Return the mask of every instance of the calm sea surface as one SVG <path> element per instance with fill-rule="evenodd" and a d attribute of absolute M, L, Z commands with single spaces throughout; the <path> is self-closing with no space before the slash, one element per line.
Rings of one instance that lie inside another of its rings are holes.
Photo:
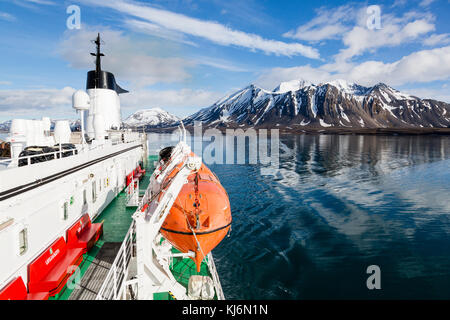
<path fill-rule="evenodd" d="M 280 138 L 284 151 L 280 157 L 280 176 L 261 176 L 260 165 L 208 165 L 219 177 L 229 195 L 233 218 L 232 233 L 213 251 L 226 299 L 450 299 L 450 137 L 352 136 L 316 135 L 299 135 Z M 381 270 L 381 290 L 368 290 L 366 268 L 371 265 L 378 265 Z M 149 138 L 151 149 L 156 150 L 163 146 L 173 145 L 169 135 L 152 134 Z"/>

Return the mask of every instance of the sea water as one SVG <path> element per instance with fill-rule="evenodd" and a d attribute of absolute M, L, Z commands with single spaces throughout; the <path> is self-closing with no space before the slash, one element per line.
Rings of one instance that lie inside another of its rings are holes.
<path fill-rule="evenodd" d="M 348 135 L 282 135 L 279 174 L 275 176 L 262 176 L 259 164 L 207 164 L 217 175 L 229 195 L 233 220 L 231 233 L 213 252 L 226 299 L 450 299 L 450 136 L 378 136 Z M 149 134 L 150 149 L 154 152 L 162 147 L 175 144 L 169 135 Z M 380 289 L 369 290 L 367 280 L 371 275 L 366 268 L 374 265 L 379 267 Z"/>

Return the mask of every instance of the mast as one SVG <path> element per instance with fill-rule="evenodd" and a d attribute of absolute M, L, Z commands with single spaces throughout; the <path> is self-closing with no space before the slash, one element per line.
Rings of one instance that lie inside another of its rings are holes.
<path fill-rule="evenodd" d="M 101 39 L 99 32 L 96 39 L 91 41 L 96 45 L 96 53 L 90 53 L 90 55 L 96 57 L 96 66 L 95 70 L 89 71 L 87 77 L 86 89 L 108 89 L 116 91 L 117 94 L 127 93 L 128 91 L 121 88 L 116 82 L 113 74 L 109 72 L 102 70 L 101 65 L 101 57 L 105 56 L 101 51 L 101 45 L 105 43 Z"/>
<path fill-rule="evenodd" d="M 91 55 L 96 57 L 96 65 L 95 80 L 95 84 L 98 89 L 99 80 L 101 71 L 101 57 L 105 55 L 102 53 L 101 52 L 101 40 L 99 32 L 98 34 L 97 39 L 92 41 L 96 44 L 96 53 L 90 53 Z"/>

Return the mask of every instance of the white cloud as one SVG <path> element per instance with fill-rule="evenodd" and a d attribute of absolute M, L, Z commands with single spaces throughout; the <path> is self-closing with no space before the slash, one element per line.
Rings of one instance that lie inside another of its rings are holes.
<path fill-rule="evenodd" d="M 138 20 L 130 19 L 126 19 L 124 22 L 126 26 L 134 31 L 140 32 L 151 35 L 157 37 L 173 41 L 186 44 L 193 46 L 198 46 L 194 42 L 186 40 L 182 33 L 175 32 L 171 31 L 164 28 L 156 24 L 151 23 Z"/>
<path fill-rule="evenodd" d="M 47 88 L 28 90 L 0 90 L 0 117 L 7 119 L 22 117 L 32 117 L 41 118 L 45 112 L 45 114 L 53 117 L 63 116 L 73 114 L 74 111 L 71 107 L 72 99 L 71 101 L 72 95 L 75 89 L 70 87 L 66 87 L 62 89 Z"/>
<path fill-rule="evenodd" d="M 283 36 L 295 39 L 311 41 L 317 41 L 340 38 L 344 32 L 348 31 L 350 27 L 346 23 L 356 19 L 356 10 L 353 6 L 345 5 L 334 9 L 327 9 L 322 7 L 317 10 L 317 16 L 306 24 L 299 26 L 296 30 L 292 30 L 284 34 Z"/>
<path fill-rule="evenodd" d="M 36 7 L 36 5 L 43 5 L 52 6 L 57 4 L 53 1 L 49 0 L 13 0 L 13 3 L 20 6 L 28 8 L 35 9 Z"/>
<path fill-rule="evenodd" d="M 404 6 L 407 2 L 407 0 L 395 0 L 392 6 L 393 7 L 399 7 Z"/>
<path fill-rule="evenodd" d="M 383 82 L 395 85 L 399 85 L 409 83 L 422 83 L 440 80 L 444 80 L 450 78 L 450 46 L 429 50 L 424 50 L 412 53 L 393 63 L 386 63 L 374 61 L 365 62 L 357 66 L 350 72 L 349 77 L 355 81 L 358 81 L 364 84 L 371 84 L 375 82 Z"/>
<path fill-rule="evenodd" d="M 309 58 L 319 59 L 320 55 L 317 49 L 298 43 L 290 43 L 274 40 L 265 39 L 258 35 L 235 30 L 228 27 L 217 22 L 201 20 L 165 10 L 155 8 L 130 1 L 120 0 L 103 1 L 91 0 L 82 0 L 82 2 L 97 6 L 106 7 L 116 10 L 125 14 L 139 18 L 157 25 L 168 30 L 201 38 L 208 40 L 220 45 L 243 47 L 252 50 L 259 50 L 267 54 L 271 54 L 289 56 L 302 55 Z"/>
<path fill-rule="evenodd" d="M 340 50 L 339 54 L 335 57 L 337 61 L 344 61 L 356 56 L 363 54 L 367 51 L 390 46 L 396 46 L 417 40 L 421 36 L 435 30 L 435 26 L 432 22 L 432 17 L 428 15 L 420 15 L 413 12 L 409 12 L 402 17 L 398 18 L 388 14 L 382 15 L 382 28 L 370 30 L 364 25 L 365 21 L 360 21 L 358 25 L 354 27 L 347 33 L 343 36 L 343 42 L 346 48 Z"/>
<path fill-rule="evenodd" d="M 132 40 L 122 32 L 108 29 L 100 28 L 101 35 L 104 40 L 105 44 L 102 49 L 106 56 L 102 61 L 102 69 L 113 72 L 118 79 L 119 84 L 121 79 L 130 81 L 135 86 L 139 87 L 161 83 L 170 83 L 186 81 L 190 76 L 186 69 L 193 66 L 195 64 L 183 58 L 175 57 L 154 57 L 146 52 L 159 52 L 158 43 L 148 43 Z M 91 40 L 96 37 L 98 29 L 94 31 L 89 26 L 77 31 L 66 32 L 65 37 L 60 46 L 59 52 L 64 59 L 69 62 L 71 67 L 85 70 L 94 68 L 94 58 L 88 54 L 94 50 Z"/>
<path fill-rule="evenodd" d="M 410 89 L 402 90 L 402 92 L 404 92 L 408 94 L 416 96 L 423 99 L 433 99 L 450 103 L 450 94 L 447 88 L 438 89 L 420 88 L 416 88 L 414 89 Z"/>
<path fill-rule="evenodd" d="M 397 61 L 390 63 L 385 63 L 381 61 L 368 61 L 358 64 L 349 63 L 330 65 L 325 65 L 315 68 L 309 66 L 302 66 L 290 68 L 275 68 L 267 71 L 260 76 L 256 83 L 267 89 L 271 89 L 277 86 L 280 82 L 298 79 L 305 79 L 316 83 L 338 79 L 343 79 L 363 85 L 369 86 L 380 82 L 384 82 L 390 85 L 402 85 L 410 83 L 425 83 L 433 81 L 444 80 L 450 79 L 450 46 L 428 50 L 424 50 L 413 53 L 404 57 Z"/>
<path fill-rule="evenodd" d="M 238 66 L 231 62 L 222 59 L 206 57 L 207 56 L 201 56 L 193 59 L 194 63 L 198 65 L 202 65 L 233 72 L 248 72 L 251 71 L 247 68 L 242 66 Z"/>
<path fill-rule="evenodd" d="M 0 10 L 0 20 L 10 21 L 11 22 L 16 20 L 16 17 L 8 13 L 4 12 L 1 12 Z"/>
<path fill-rule="evenodd" d="M 160 108 L 175 107 L 184 108 L 193 106 L 198 108 L 211 105 L 216 101 L 223 96 L 223 93 L 207 91 L 205 90 L 196 90 L 184 88 L 179 90 L 139 90 L 131 92 L 130 93 L 121 95 L 121 103 L 124 109 L 134 110 L 151 107 L 162 107 Z"/>
<path fill-rule="evenodd" d="M 426 7 L 432 4 L 435 0 L 422 0 L 419 5 L 423 7 Z"/>
<path fill-rule="evenodd" d="M 366 5 L 356 4 L 351 5 L 345 5 L 335 8 L 328 8 L 322 7 L 317 10 L 316 17 L 295 29 L 284 34 L 284 36 L 296 39 L 311 41 L 317 41 L 337 39 L 342 39 L 344 46 L 335 57 L 336 61 L 343 62 L 352 58 L 383 47 L 392 47 L 411 42 L 418 41 L 425 35 L 435 30 L 434 20 L 434 16 L 428 13 L 421 13 L 413 11 L 406 12 L 401 16 L 396 16 L 383 10 L 380 6 L 380 16 L 381 28 L 377 29 L 376 28 L 370 29 L 367 26 L 368 19 L 372 16 L 368 14 Z M 404 2 L 394 2 L 395 7 L 400 5 Z"/>
<path fill-rule="evenodd" d="M 322 68 L 316 68 L 306 65 L 307 66 L 302 66 L 287 68 L 274 68 L 266 71 L 256 80 L 256 84 L 268 90 L 272 90 L 282 82 L 293 80 L 301 79 L 309 81 L 313 83 L 318 83 L 326 81 L 331 80 L 332 74 Z"/>
<path fill-rule="evenodd" d="M 45 88 L 26 90 L 0 90 L 0 119 L 6 120 L 23 117 L 28 118 L 40 118 L 43 116 L 49 116 L 53 118 L 67 118 L 74 119 L 78 117 L 72 107 L 72 96 L 76 89 L 70 87 L 66 87 L 61 89 L 51 88 Z M 211 105 L 216 101 L 223 96 L 223 93 L 204 90 L 196 90 L 186 88 L 178 90 L 153 90 L 141 89 L 125 94 L 120 95 L 123 116 L 142 108 L 160 107 L 172 111 L 178 115 L 183 116 L 192 113 L 202 107 Z"/>
<path fill-rule="evenodd" d="M 450 33 L 446 33 L 444 34 L 434 34 L 430 35 L 427 39 L 424 40 L 424 44 L 428 46 L 443 45 L 449 44 L 450 42 Z"/>
<path fill-rule="evenodd" d="M 23 0 L 21 1 L 28 2 L 33 3 L 33 4 L 50 5 L 54 5 L 56 4 L 52 1 L 48 0 Z"/>

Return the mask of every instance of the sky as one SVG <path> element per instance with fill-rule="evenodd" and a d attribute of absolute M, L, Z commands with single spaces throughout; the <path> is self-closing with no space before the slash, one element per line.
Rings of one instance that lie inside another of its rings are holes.
<path fill-rule="evenodd" d="M 38 119 L 45 115 L 55 119 L 76 119 L 77 115 L 71 107 L 71 96 L 76 90 L 85 88 L 86 72 L 94 68 L 94 58 L 89 53 L 94 51 L 93 39 L 99 31 L 104 41 L 102 69 L 113 72 L 120 86 L 131 92 L 121 95 L 122 115 L 123 119 L 139 109 L 159 107 L 180 117 L 184 117 L 212 104 L 224 96 L 252 84 L 271 91 L 283 81 L 303 79 L 317 84 L 337 79 L 341 79 L 367 86 L 383 82 L 401 91 L 425 98 L 432 98 L 450 103 L 450 0 L 330 1 L 270 0 L 158 0 L 154 1 L 132 0 L 0 0 L 0 122 L 15 118 Z"/>

